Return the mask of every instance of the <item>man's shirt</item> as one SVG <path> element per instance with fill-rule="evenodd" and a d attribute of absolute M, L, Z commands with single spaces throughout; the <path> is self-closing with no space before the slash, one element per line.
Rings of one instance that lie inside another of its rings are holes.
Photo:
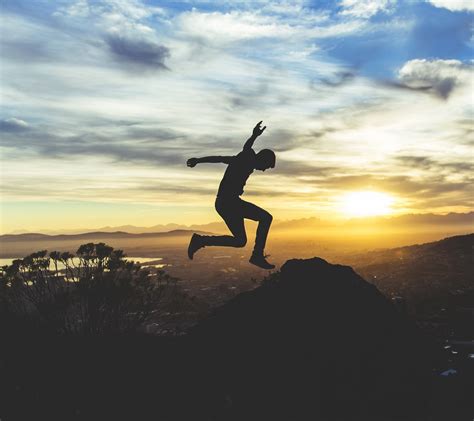
<path fill-rule="evenodd" d="M 253 149 L 249 148 L 240 152 L 239 154 L 233 157 L 225 172 L 219 187 L 217 195 L 221 197 L 233 197 L 242 195 L 244 192 L 244 187 L 248 178 L 254 172 L 256 161 L 256 154 Z"/>

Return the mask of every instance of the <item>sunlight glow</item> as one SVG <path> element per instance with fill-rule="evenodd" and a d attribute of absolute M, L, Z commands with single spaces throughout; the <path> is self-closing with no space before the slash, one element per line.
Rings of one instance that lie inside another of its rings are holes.
<path fill-rule="evenodd" d="M 386 193 L 371 191 L 356 191 L 348 193 L 342 198 L 341 209 L 346 215 L 354 217 L 363 217 L 372 216 L 387 215 L 392 213 L 391 207 L 395 199 Z"/>

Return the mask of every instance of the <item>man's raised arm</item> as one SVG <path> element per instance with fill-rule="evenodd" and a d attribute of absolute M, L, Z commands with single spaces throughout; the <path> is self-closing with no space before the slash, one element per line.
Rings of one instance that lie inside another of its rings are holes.
<path fill-rule="evenodd" d="M 208 157 L 196 158 L 192 158 L 188 159 L 187 164 L 188 167 L 193 167 L 201 163 L 221 163 L 230 164 L 231 160 L 232 160 L 233 156 L 206 156 Z"/>
<path fill-rule="evenodd" d="M 251 149 L 257 137 L 261 135 L 266 128 L 266 126 L 265 125 L 262 129 L 261 127 L 262 121 L 260 121 L 254 128 L 251 136 L 246 142 L 244 145 L 243 150 L 246 150 Z"/>

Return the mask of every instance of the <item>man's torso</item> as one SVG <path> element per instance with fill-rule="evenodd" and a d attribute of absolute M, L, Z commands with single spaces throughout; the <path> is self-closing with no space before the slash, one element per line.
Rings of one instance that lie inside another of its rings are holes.
<path fill-rule="evenodd" d="M 244 150 L 234 157 L 232 161 L 228 166 L 219 187 L 218 194 L 219 197 L 228 196 L 233 197 L 240 196 L 244 191 L 244 187 L 247 180 L 254 170 L 255 166 L 256 155 L 252 148 L 247 150 Z"/>

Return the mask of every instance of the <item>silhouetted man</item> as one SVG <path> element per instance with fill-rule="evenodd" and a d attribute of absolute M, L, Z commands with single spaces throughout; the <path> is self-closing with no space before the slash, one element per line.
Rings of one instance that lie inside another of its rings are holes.
<path fill-rule="evenodd" d="M 188 255 L 191 260 L 198 249 L 209 246 L 244 247 L 247 241 L 244 223 L 244 218 L 258 221 L 255 246 L 249 262 L 264 269 L 272 269 L 276 267 L 267 261 L 264 252 L 265 245 L 269 229 L 273 218 L 271 214 L 263 209 L 249 202 L 243 200 L 239 197 L 244 193 L 244 187 L 248 178 L 255 169 L 263 171 L 270 168 L 274 168 L 276 159 L 274 152 L 266 148 L 256 154 L 252 148 L 256 138 L 262 134 L 266 127 L 261 128 L 261 120 L 253 130 L 252 136 L 247 140 L 241 152 L 235 156 L 212 156 L 200 158 L 192 158 L 187 161 L 188 167 L 193 167 L 199 163 L 224 163 L 228 165 L 219 187 L 215 204 L 216 210 L 223 219 L 233 235 L 211 236 L 202 236 L 198 234 L 193 234 L 188 249 Z"/>

